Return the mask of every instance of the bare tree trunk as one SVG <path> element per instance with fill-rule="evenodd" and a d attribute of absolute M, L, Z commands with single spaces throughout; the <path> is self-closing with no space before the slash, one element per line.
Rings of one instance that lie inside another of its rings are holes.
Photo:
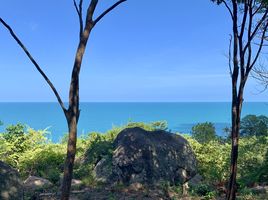
<path fill-rule="evenodd" d="M 68 200 L 70 195 L 71 183 L 72 179 L 73 169 L 75 158 L 76 151 L 77 131 L 77 120 L 75 116 L 72 116 L 67 119 L 69 131 L 69 136 L 67 150 L 67 154 L 64 167 L 64 174 L 62 184 L 62 194 L 61 199 L 64 200 Z"/>
<path fill-rule="evenodd" d="M 237 101 L 235 101 L 231 104 L 233 104 L 232 109 L 232 129 L 231 138 L 232 142 L 231 157 L 230 172 L 230 176 L 228 188 L 227 193 L 227 200 L 234 200 L 236 197 L 237 186 L 236 183 L 237 167 L 238 149 L 238 136 L 239 128 L 237 123 L 239 119 L 238 118 L 238 112 L 239 112 L 237 108 Z"/>
<path fill-rule="evenodd" d="M 242 84 L 246 81 L 247 77 L 244 78 L 246 79 L 241 81 L 240 86 L 239 94 L 237 97 L 236 93 L 233 94 L 232 105 L 232 127 L 231 138 L 232 142 L 231 147 L 231 156 L 230 171 L 230 175 L 226 199 L 229 200 L 234 200 L 236 199 L 237 185 L 236 181 L 237 173 L 238 156 L 239 138 L 240 124 L 241 118 L 241 114 L 243 102 L 243 98 L 244 84 Z M 233 92 L 236 91 L 236 84 L 233 84 Z"/>

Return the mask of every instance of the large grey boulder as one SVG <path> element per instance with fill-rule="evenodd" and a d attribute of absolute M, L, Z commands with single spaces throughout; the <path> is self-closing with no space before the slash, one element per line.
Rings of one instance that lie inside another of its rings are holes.
<path fill-rule="evenodd" d="M 161 182 L 168 182 L 171 184 L 183 184 L 192 178 L 196 173 L 196 161 L 195 156 L 187 141 L 181 136 L 160 130 L 158 131 L 146 131 L 140 128 L 128 128 L 120 132 L 114 142 L 114 150 L 111 163 L 106 160 L 101 160 L 95 167 L 95 172 L 97 180 L 105 180 L 110 183 L 121 182 L 127 185 L 134 183 L 149 184 L 147 185 L 157 184 Z M 106 166 L 109 162 L 111 166 Z"/>
<path fill-rule="evenodd" d="M 0 162 L 0 199 L 7 200 L 19 200 L 23 199 L 23 189 L 22 184 L 20 180 L 18 172 L 14 169 L 5 163 L 1 161 Z"/>

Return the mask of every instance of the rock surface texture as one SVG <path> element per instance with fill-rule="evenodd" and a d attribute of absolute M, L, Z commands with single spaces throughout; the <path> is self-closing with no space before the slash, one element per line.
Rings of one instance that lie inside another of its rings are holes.
<path fill-rule="evenodd" d="M 18 172 L 14 169 L 8 165 L 1 161 L 0 162 L 0 199 L 3 200 L 18 200 L 23 199 L 23 189 L 21 181 L 20 181 Z"/>
<path fill-rule="evenodd" d="M 194 153 L 186 140 L 181 136 L 160 130 L 158 131 L 146 131 L 140 128 L 129 128 L 120 132 L 114 142 L 114 149 L 112 160 L 110 163 L 105 160 L 99 161 L 95 168 L 96 176 L 97 180 L 106 180 L 113 183 L 118 182 L 128 185 L 135 183 L 154 185 L 164 181 L 173 184 L 183 184 L 192 178 L 196 173 L 196 161 Z M 107 166 L 108 162 L 112 166 Z"/>

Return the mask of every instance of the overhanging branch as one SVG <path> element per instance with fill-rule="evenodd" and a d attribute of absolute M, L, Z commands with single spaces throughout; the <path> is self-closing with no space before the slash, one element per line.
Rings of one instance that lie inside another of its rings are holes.
<path fill-rule="evenodd" d="M 229 14 L 230 14 L 232 19 L 234 19 L 234 16 L 231 9 L 225 0 L 222 1 L 229 12 Z"/>
<path fill-rule="evenodd" d="M 99 16 L 94 20 L 93 25 L 94 26 L 107 14 L 119 5 L 124 2 L 128 0 L 121 0 L 117 2 L 116 3 L 106 10 Z"/>
<path fill-rule="evenodd" d="M 19 45 L 25 53 L 30 60 L 34 65 L 38 71 L 42 76 L 48 84 L 54 93 L 60 105 L 64 112 L 65 113 L 66 113 L 66 109 L 64 105 L 63 101 L 62 101 L 60 96 L 53 84 L 43 71 L 35 60 L 27 49 L 21 41 L 16 35 L 10 26 L 0 17 L 0 21 L 3 25 L 10 33 L 11 35 L 14 39 Z"/>

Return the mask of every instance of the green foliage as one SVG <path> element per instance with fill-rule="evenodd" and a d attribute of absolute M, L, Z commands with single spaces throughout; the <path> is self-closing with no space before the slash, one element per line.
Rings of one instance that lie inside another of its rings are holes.
<path fill-rule="evenodd" d="M 205 143 L 216 139 L 216 133 L 215 128 L 213 124 L 214 123 L 206 122 L 204 123 L 199 123 L 196 125 L 192 127 L 192 134 L 193 138 L 197 140 L 197 141 L 201 143 Z"/>
<path fill-rule="evenodd" d="M 48 144 L 44 145 L 41 145 L 34 149 L 29 150 L 24 152 L 20 158 L 19 160 L 19 164 L 18 168 L 22 173 L 23 176 L 33 175 L 45 178 L 49 180 L 54 183 L 58 183 L 60 179 L 60 174 L 62 173 L 63 169 L 63 165 L 65 157 L 65 145 L 55 144 Z"/>
<path fill-rule="evenodd" d="M 149 123 L 137 122 L 130 122 L 124 127 L 121 128 L 129 128 L 138 127 L 143 128 L 143 129 L 148 131 L 161 130 L 167 130 L 168 128 L 167 122 L 165 121 L 158 121 Z"/>
<path fill-rule="evenodd" d="M 183 136 L 187 139 L 191 146 L 195 154 L 198 161 L 198 170 L 201 175 L 207 182 L 214 183 L 224 182 L 227 179 L 229 171 L 228 172 L 229 166 L 229 156 L 231 148 L 231 145 L 227 143 L 223 143 L 216 140 L 212 140 L 207 143 L 200 143 L 196 140 L 193 138 L 189 136 Z"/>
<path fill-rule="evenodd" d="M 238 166 L 238 182 L 239 182 L 241 186 L 251 186 L 257 183 L 263 182 L 268 175 L 268 168 L 266 168 L 266 159 L 268 148 L 268 137 L 257 137 L 253 136 L 253 137 L 242 138 L 240 141 L 239 151 Z"/>
<path fill-rule="evenodd" d="M 42 177 L 47 179 L 54 183 L 59 183 L 60 177 L 63 171 L 63 166 L 66 150 L 66 139 L 59 144 L 53 144 L 46 138 L 47 130 L 36 131 L 19 124 L 8 127 L 5 132 L 0 134 L 0 159 L 18 169 L 23 176 L 33 175 Z M 191 188 L 194 194 L 202 195 L 204 199 L 212 199 L 216 194 L 214 190 L 215 186 L 224 184 L 228 178 L 229 174 L 229 165 L 231 145 L 229 140 L 219 140 L 215 135 L 215 130 L 213 124 L 208 123 L 199 124 L 193 129 L 195 132 L 192 137 L 188 135 L 184 135 L 190 144 L 195 154 L 198 161 L 198 172 L 204 179 L 203 183 L 197 187 Z M 129 122 L 126 126 L 114 127 L 110 130 L 104 133 L 100 133 L 94 132 L 77 139 L 77 154 L 74 171 L 74 178 L 81 179 L 85 186 L 99 186 L 99 184 L 95 179 L 93 170 L 97 162 L 104 158 L 112 164 L 113 143 L 119 132 L 126 128 L 136 127 L 140 127 L 150 131 L 159 129 L 166 130 L 167 126 L 166 122 L 155 122 L 146 124 L 141 122 Z M 239 142 L 238 178 L 238 182 L 242 189 L 248 186 L 256 184 L 267 184 L 268 176 L 268 136 L 249 136 L 247 137 L 242 137 Z M 210 134 L 204 134 L 209 130 Z M 250 194 L 246 194 L 243 196 L 250 196 Z"/>
<path fill-rule="evenodd" d="M 52 144 L 46 137 L 48 133 L 46 129 L 37 131 L 30 128 L 26 129 L 26 126 L 20 124 L 8 126 L 5 132 L 0 134 L 0 159 L 5 162 L 18 169 L 23 177 L 26 177 L 30 175 L 40 176 L 41 177 L 46 178 L 55 183 L 59 181 L 59 178 L 62 171 L 64 161 L 66 145 Z"/>
<path fill-rule="evenodd" d="M 2 126 L 4 124 L 0 119 L 0 126 Z"/>
<path fill-rule="evenodd" d="M 268 135 L 268 117 L 267 117 L 263 115 L 258 116 L 254 115 L 246 115 L 241 121 L 241 129 L 240 127 L 241 136 L 255 136 Z"/>
<path fill-rule="evenodd" d="M 12 125 L 7 127 L 5 132 L 0 134 L 0 144 L 2 144 L 0 148 L 0 155 L 1 155 L 0 159 L 14 167 L 17 167 L 19 163 L 19 159 L 25 151 L 27 151 L 33 149 L 39 145 L 40 145 L 44 144 L 48 142 L 48 139 L 46 138 L 47 130 L 42 130 L 36 131 L 30 128 L 26 131 L 26 127 L 25 126 L 21 124 L 16 124 L 18 125 Z"/>
<path fill-rule="evenodd" d="M 242 187 L 251 186 L 255 184 L 260 184 L 267 183 L 268 173 L 268 137 L 263 136 L 261 137 L 251 136 L 253 137 L 245 137 L 240 139 L 239 144 L 238 170 L 238 174 L 237 176 L 239 185 Z M 184 136 L 190 144 L 195 154 L 198 161 L 198 173 L 204 178 L 206 183 L 209 183 L 215 185 L 219 184 L 224 183 L 228 180 L 229 172 L 229 165 L 231 146 L 229 142 L 224 142 L 216 140 L 213 140 L 207 143 L 200 143 L 196 140 L 190 136 Z"/>
<path fill-rule="evenodd" d="M 4 132 L 2 136 L 5 141 L 13 145 L 12 150 L 13 151 L 17 153 L 20 153 L 24 151 L 26 147 L 24 143 L 26 139 L 25 128 L 25 126 L 21 124 L 16 124 L 18 125 L 13 125 L 9 126 L 6 128 L 6 132 Z"/>
<path fill-rule="evenodd" d="M 191 189 L 191 192 L 192 194 L 204 197 L 204 199 L 213 199 L 216 195 L 215 189 L 210 185 L 206 184 L 201 184 L 197 185 Z"/>

